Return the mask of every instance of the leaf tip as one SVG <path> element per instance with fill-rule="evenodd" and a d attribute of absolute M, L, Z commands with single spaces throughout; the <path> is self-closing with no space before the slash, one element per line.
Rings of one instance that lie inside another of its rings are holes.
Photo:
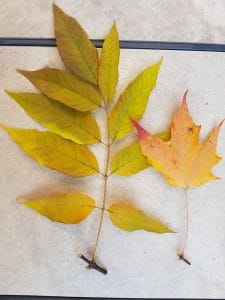
<path fill-rule="evenodd" d="M 183 97 L 183 102 L 186 103 L 187 93 L 188 95 L 188 89 L 187 89 L 184 94 Z"/>
<path fill-rule="evenodd" d="M 33 204 L 35 203 L 31 200 L 26 200 L 19 198 L 16 199 L 18 203 L 27 207 L 28 208 L 35 209 L 32 204 Z"/>
<path fill-rule="evenodd" d="M 141 139 L 145 138 L 147 134 L 148 134 L 146 130 L 137 123 L 136 120 L 135 120 L 131 118 L 129 118 L 131 122 L 134 126 L 135 127 L 139 137 Z"/>
<path fill-rule="evenodd" d="M 13 93 L 5 89 L 4 91 L 7 95 L 11 96 Z"/>
<path fill-rule="evenodd" d="M 21 74 L 25 76 L 26 76 L 26 74 L 28 71 L 18 68 L 17 67 L 16 71 Z"/>
<path fill-rule="evenodd" d="M 225 120 L 225 118 L 223 119 L 222 120 L 219 124 L 218 127 L 220 128 L 223 124 Z"/>
<path fill-rule="evenodd" d="M 212 179 L 216 180 L 220 180 L 222 178 L 218 176 L 213 176 L 214 178 Z M 220 159 L 222 158 L 220 157 L 219 157 Z"/>
<path fill-rule="evenodd" d="M 172 233 L 177 234 L 179 232 L 177 230 L 173 230 L 168 227 L 168 233 Z"/>
<path fill-rule="evenodd" d="M 158 70 L 161 66 L 163 61 L 163 55 L 154 65 L 155 66 L 157 66 Z"/>
<path fill-rule="evenodd" d="M 178 231 L 174 229 L 174 230 L 170 228 L 167 224 L 163 224 L 162 222 L 163 226 L 163 227 L 161 231 L 157 233 L 161 234 L 165 234 L 170 233 L 177 234 L 178 232 Z"/>
<path fill-rule="evenodd" d="M 6 131 L 8 131 L 9 127 L 8 126 L 4 124 L 0 124 L 0 127 Z"/>
<path fill-rule="evenodd" d="M 27 201 L 22 199 L 23 198 L 17 197 L 16 199 L 17 203 L 25 205 L 24 203 Z"/>
<path fill-rule="evenodd" d="M 54 1 L 52 5 L 53 9 L 54 13 L 55 13 L 61 9 L 59 7 Z"/>

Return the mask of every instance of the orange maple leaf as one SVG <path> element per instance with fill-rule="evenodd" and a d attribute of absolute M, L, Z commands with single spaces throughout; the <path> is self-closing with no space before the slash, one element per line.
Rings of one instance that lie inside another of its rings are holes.
<path fill-rule="evenodd" d="M 187 91 L 186 91 L 180 108 L 176 113 L 173 118 L 171 126 L 171 138 L 169 141 L 165 142 L 156 136 L 148 132 L 138 124 L 135 120 L 131 120 L 137 130 L 140 141 L 140 147 L 143 154 L 147 157 L 147 161 L 158 171 L 165 176 L 171 186 L 187 188 L 190 187 L 199 186 L 211 180 L 218 179 L 218 177 L 214 176 L 211 171 L 211 168 L 220 161 L 221 157 L 216 154 L 216 148 L 219 131 L 223 121 L 218 126 L 214 128 L 209 136 L 202 145 L 199 141 L 199 134 L 201 126 L 197 126 L 194 122 L 188 110 L 186 99 Z"/>

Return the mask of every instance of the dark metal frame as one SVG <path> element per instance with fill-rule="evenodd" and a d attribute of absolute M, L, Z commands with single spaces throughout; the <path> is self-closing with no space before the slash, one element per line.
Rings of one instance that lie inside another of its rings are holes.
<path fill-rule="evenodd" d="M 127 298 L 113 298 L 95 297 L 68 297 L 50 296 L 35 296 L 23 295 L 0 295 L 0 299 L 9 300 L 64 300 L 62 299 L 71 300 L 105 300 L 103 299 L 110 300 L 126 300 Z M 138 300 L 145 299 L 147 298 L 128 298 L 134 300 L 136 299 Z"/>
<path fill-rule="evenodd" d="M 92 297 L 70 297 L 64 296 L 66 297 L 60 296 L 38 296 L 20 295 L 0 295 L 0 299 L 9 300 L 64 300 L 62 299 L 69 300 L 129 300 L 144 300 L 149 299 L 153 300 L 154 299 L 158 300 L 162 299 L 171 300 L 169 299 L 174 300 L 174 298 L 118 298 Z M 206 299 L 200 298 L 197 299 L 200 300 L 204 300 Z M 178 299 L 186 299 L 184 298 L 175 298 Z"/>
<path fill-rule="evenodd" d="M 125 49 L 145 49 L 166 50 L 189 51 L 197 51 L 220 52 L 225 52 L 225 44 L 200 43 L 186 42 L 179 42 L 157 41 L 150 41 L 132 40 L 134 41 L 128 40 L 120 40 L 120 48 Z M 20 38 L 0 37 L 0 46 L 18 46 L 51 47 L 56 47 L 56 40 L 53 38 Z M 92 41 L 96 47 L 101 48 L 104 40 L 98 39 L 92 39 Z"/>

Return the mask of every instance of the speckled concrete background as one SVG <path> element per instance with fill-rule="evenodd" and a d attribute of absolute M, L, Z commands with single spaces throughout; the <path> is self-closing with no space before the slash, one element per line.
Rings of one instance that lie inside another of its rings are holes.
<path fill-rule="evenodd" d="M 179 261 L 176 255 L 183 238 L 184 216 L 184 195 L 182 190 L 169 187 L 164 179 L 150 168 L 132 177 L 123 178 L 116 176 L 111 178 L 108 199 L 109 204 L 117 200 L 129 201 L 149 213 L 162 219 L 172 227 L 179 230 L 179 234 L 159 236 L 142 231 L 131 233 L 123 232 L 113 227 L 106 216 L 98 254 L 99 262 L 108 268 L 109 274 L 105 276 L 93 271 L 85 271 L 83 263 L 74 255 L 80 251 L 87 255 L 92 252 L 97 230 L 98 212 L 94 212 L 86 221 L 76 226 L 71 226 L 52 223 L 17 203 L 15 198 L 33 194 L 47 194 L 53 191 L 84 191 L 99 201 L 101 195 L 102 181 L 97 175 L 86 179 L 73 179 L 41 167 L 23 153 L 1 129 L 0 137 L 0 294 L 28 294 L 39 295 L 127 297 L 176 297 L 225 298 L 225 260 L 224 256 L 225 234 L 225 208 L 224 193 L 225 171 L 224 160 L 214 168 L 214 173 L 223 179 L 190 190 L 190 234 L 187 255 L 193 263 L 190 267 Z M 163 56 L 164 60 L 156 89 L 153 92 L 142 124 L 154 133 L 168 128 L 171 117 L 179 104 L 184 90 L 189 87 L 188 103 L 196 123 L 202 124 L 201 139 L 205 138 L 212 127 L 225 116 L 225 53 L 211 53 L 133 50 L 123 50 L 121 54 L 119 94 L 126 85 L 137 73 Z M 225 38 L 224 29 L 225 1 L 54 1 L 79 20 L 92 38 L 102 38 L 116 17 L 121 39 L 131 39 L 195 41 L 223 42 Z M 56 48 L 46 48 L 0 47 L 0 122 L 20 127 L 41 128 L 32 120 L 4 93 L 4 89 L 16 91 L 33 91 L 31 84 L 15 71 L 16 68 L 35 69 L 45 66 L 62 67 Z M 0 36 L 25 36 L 48 37 L 53 36 L 51 1 L 46 0 L 16 1 L 2 0 L 0 16 Z M 225 128 L 220 133 L 218 154 L 225 156 Z M 93 146 L 93 150 L 100 160 L 104 159 L 104 153 L 101 146 Z M 135 136 L 131 136 L 115 146 L 115 151 L 130 143 Z"/>
<path fill-rule="evenodd" d="M 158 40 L 181 41 L 192 41 L 225 42 L 225 0 L 124 0 L 56 0 L 54 2 L 62 7 L 65 11 L 76 17 L 86 29 L 92 38 L 102 38 L 112 23 L 113 19 L 115 19 L 120 30 L 120 35 L 121 39 Z M 6 36 L 49 37 L 53 36 L 52 15 L 51 7 L 53 0 L 1 0 L 0 24 L 0 30 L 1 36 Z"/>

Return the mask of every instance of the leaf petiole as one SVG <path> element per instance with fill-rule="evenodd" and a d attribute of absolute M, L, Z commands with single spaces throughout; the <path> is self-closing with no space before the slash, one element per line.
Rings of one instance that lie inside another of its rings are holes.
<path fill-rule="evenodd" d="M 189 217 L 188 200 L 188 188 L 189 187 L 185 188 L 185 202 L 186 218 L 186 222 L 185 239 L 183 249 L 177 254 L 180 260 L 182 260 L 189 265 L 191 265 L 190 261 L 187 260 L 184 255 L 184 252 L 186 248 L 187 244 L 188 237 L 189 225 Z"/>

